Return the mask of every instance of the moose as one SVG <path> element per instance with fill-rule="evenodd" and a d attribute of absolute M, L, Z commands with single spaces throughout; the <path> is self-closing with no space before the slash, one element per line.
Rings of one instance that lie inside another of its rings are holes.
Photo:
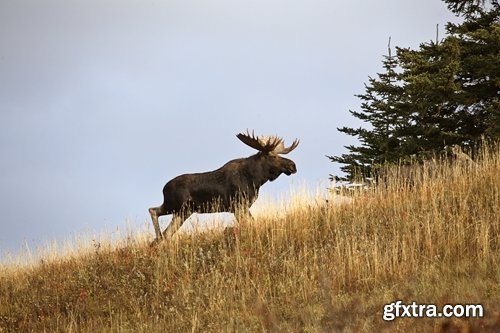
<path fill-rule="evenodd" d="M 209 172 L 180 175 L 167 182 L 163 189 L 163 202 L 161 206 L 149 208 L 149 212 L 151 216 L 156 235 L 155 243 L 163 238 L 170 239 L 188 217 L 194 213 L 205 213 L 228 212 L 233 213 L 237 220 L 243 216 L 251 216 L 249 209 L 258 197 L 259 188 L 268 181 L 274 181 L 283 173 L 289 176 L 297 171 L 295 163 L 291 160 L 280 156 L 291 152 L 298 146 L 299 140 L 295 139 L 289 147 L 285 148 L 283 139 L 276 136 L 256 136 L 247 130 L 246 134 L 242 133 L 236 134 L 237 138 L 250 147 L 256 149 L 258 153 L 249 157 L 231 160 L 220 168 Z M 159 226 L 158 217 L 172 213 L 172 219 L 170 224 L 162 233 Z"/>

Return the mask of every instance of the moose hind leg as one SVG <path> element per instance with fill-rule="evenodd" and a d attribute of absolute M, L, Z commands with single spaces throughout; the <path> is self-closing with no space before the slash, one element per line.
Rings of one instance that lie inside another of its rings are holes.
<path fill-rule="evenodd" d="M 170 223 L 167 228 L 163 231 L 163 238 L 166 239 L 171 239 L 172 237 L 175 233 L 182 225 L 185 221 L 192 214 L 175 214 L 175 212 L 172 216 L 172 219 Z"/>
<path fill-rule="evenodd" d="M 161 228 L 160 230 L 159 222 L 158 220 L 159 216 L 163 215 L 162 212 L 162 206 L 158 207 L 155 207 L 149 208 L 149 212 L 151 216 L 153 225 L 155 230 L 156 238 L 157 241 L 161 239 L 162 239 Z"/>

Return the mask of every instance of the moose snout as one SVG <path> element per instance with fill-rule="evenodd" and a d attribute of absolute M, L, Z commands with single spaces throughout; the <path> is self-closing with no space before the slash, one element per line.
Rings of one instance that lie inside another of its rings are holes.
<path fill-rule="evenodd" d="M 287 166 L 285 171 L 283 172 L 288 176 L 292 174 L 295 174 L 297 172 L 296 165 L 293 163 L 292 163 Z"/>

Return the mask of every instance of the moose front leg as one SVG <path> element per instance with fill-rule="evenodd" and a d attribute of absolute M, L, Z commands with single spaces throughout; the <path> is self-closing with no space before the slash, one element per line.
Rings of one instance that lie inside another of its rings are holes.
<path fill-rule="evenodd" d="M 239 208 L 235 210 L 233 214 L 234 214 L 236 221 L 238 224 L 243 223 L 245 223 L 245 221 L 254 221 L 254 218 L 251 213 L 248 207 L 239 207 Z"/>

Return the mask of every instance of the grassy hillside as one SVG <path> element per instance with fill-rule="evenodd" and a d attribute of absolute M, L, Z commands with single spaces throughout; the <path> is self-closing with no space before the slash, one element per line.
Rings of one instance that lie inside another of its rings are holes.
<path fill-rule="evenodd" d="M 236 230 L 201 232 L 182 235 L 173 241 L 151 248 L 145 240 L 130 239 L 120 246 L 99 246 L 61 257 L 49 256 L 32 265 L 0 266 L 0 332 L 364 332 L 499 332 L 500 321 L 500 150 L 496 149 L 491 153 L 483 152 L 474 165 L 437 163 L 422 167 L 411 187 L 406 180 L 395 177 L 372 192 L 355 194 L 349 204 L 296 205 L 288 208 L 286 214 L 266 216 L 242 223 Z M 457 318 L 399 318 L 386 322 L 382 318 L 384 305 L 395 301 L 442 304 L 481 303 L 485 310 L 485 318 Z"/>

